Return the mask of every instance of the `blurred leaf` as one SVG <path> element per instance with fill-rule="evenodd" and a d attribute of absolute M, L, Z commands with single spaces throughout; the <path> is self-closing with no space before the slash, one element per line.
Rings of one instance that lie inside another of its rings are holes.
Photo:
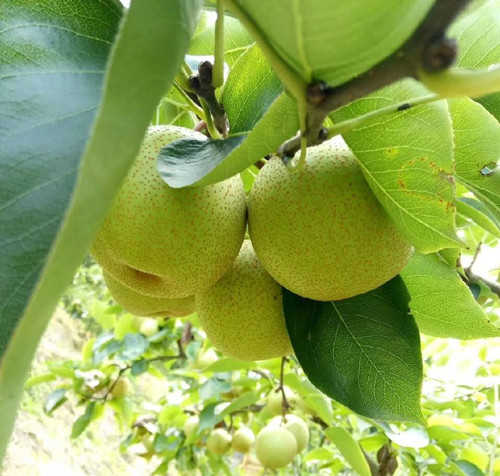
<path fill-rule="evenodd" d="M 55 390 L 49 395 L 45 401 L 43 409 L 45 413 L 49 415 L 60 406 L 67 401 L 66 392 L 67 390 L 63 388 L 60 388 Z"/>
<path fill-rule="evenodd" d="M 304 456 L 303 461 L 306 462 L 323 461 L 327 461 L 333 459 L 333 454 L 331 450 L 327 448 L 321 447 L 323 448 L 315 448 L 310 451 Z"/>
<path fill-rule="evenodd" d="M 24 386 L 25 389 L 27 389 L 43 383 L 49 382 L 57 379 L 55 375 L 51 373 L 46 373 L 48 374 L 37 375 L 32 377 L 27 380 Z"/>
<path fill-rule="evenodd" d="M 454 465 L 459 469 L 461 474 L 465 476 L 485 476 L 484 472 L 482 471 L 476 466 L 472 463 L 468 461 L 463 460 L 459 460 L 454 462 Z"/>
<path fill-rule="evenodd" d="M 77 419 L 74 423 L 72 427 L 71 436 L 72 439 L 76 438 L 82 434 L 88 426 L 92 420 L 93 415 L 95 410 L 96 404 L 95 402 L 90 402 L 87 406 L 84 414 Z"/>
<path fill-rule="evenodd" d="M 146 360 L 143 359 L 135 361 L 132 365 L 131 370 L 131 375 L 136 376 L 140 375 L 148 370 L 149 364 L 150 363 Z"/>
<path fill-rule="evenodd" d="M 500 219 L 500 170 L 497 160 L 500 156 L 500 123 L 480 105 L 469 99 L 458 99 L 448 101 L 453 124 L 455 147 L 455 173 L 457 180 L 474 193 L 477 199 L 481 200 L 492 212 L 499 221 Z"/>
<path fill-rule="evenodd" d="M 400 429 L 394 425 L 389 425 L 382 423 L 381 425 L 384 429 L 385 433 L 390 439 L 401 447 L 418 448 L 426 447 L 429 443 L 429 437 L 426 430 L 422 427 L 418 427 L 412 426 L 405 429 Z"/>
<path fill-rule="evenodd" d="M 343 137 L 358 159 L 368 184 L 400 231 L 417 250 L 425 253 L 438 251 L 444 248 L 456 248 L 461 244 L 455 234 L 454 184 L 452 179 L 453 167 L 453 145 L 451 124 L 446 102 L 441 101 L 430 104 L 417 106 L 397 114 L 388 114 L 376 117 L 364 126 L 347 133 Z M 422 85 L 411 80 L 406 80 L 382 89 L 330 114 L 335 123 L 353 118 L 387 106 L 401 104 L 410 98 L 426 95 L 427 91 Z"/>
<path fill-rule="evenodd" d="M 320 418 L 327 424 L 330 425 L 333 423 L 333 412 L 332 407 L 331 400 L 318 392 L 319 393 L 313 394 L 309 394 L 304 397 L 305 401 L 317 415 Z"/>
<path fill-rule="evenodd" d="M 470 438 L 470 436 L 454 428 L 449 426 L 439 425 L 434 425 L 436 426 L 429 427 L 427 432 L 430 438 L 436 440 L 440 443 L 449 443 L 455 440 L 466 440 Z"/>
<path fill-rule="evenodd" d="M 361 438 L 358 442 L 365 451 L 370 452 L 377 451 L 384 445 L 389 441 L 385 434 L 381 433 L 376 433 L 376 434 L 369 436 Z"/>
<path fill-rule="evenodd" d="M 123 340 L 126 334 L 131 333 L 137 333 L 138 331 L 137 318 L 131 314 L 125 314 L 121 316 L 117 320 L 114 330 L 114 335 L 117 340 Z"/>
<path fill-rule="evenodd" d="M 362 415 L 374 418 L 423 422 L 420 406 L 420 393 L 422 378 L 422 367 L 418 329 L 412 317 L 400 309 L 400 305 L 387 300 L 387 295 L 392 294 L 391 287 L 407 292 L 399 276 L 375 290 L 362 295 L 336 302 L 322 302 L 305 299 L 283 289 L 283 302 L 287 327 L 296 356 L 309 379 L 319 390 Z"/>
<path fill-rule="evenodd" d="M 232 413 L 246 408 L 254 404 L 259 401 L 259 395 L 253 392 L 246 392 L 234 400 L 223 410 L 219 416 L 220 420 L 221 420 Z"/>
<path fill-rule="evenodd" d="M 108 331 L 114 328 L 117 319 L 115 314 L 109 312 L 109 307 L 108 303 L 103 302 L 95 300 L 92 305 L 91 316 L 100 324 L 104 331 Z"/>
<path fill-rule="evenodd" d="M 206 429 L 210 429 L 214 427 L 217 422 L 217 417 L 215 413 L 215 409 L 218 405 L 218 403 L 213 403 L 204 407 L 199 416 L 199 432 L 200 432 Z"/>
<path fill-rule="evenodd" d="M 134 360 L 140 357 L 148 349 L 150 344 L 147 338 L 141 334 L 136 333 L 134 334 L 126 334 L 123 340 L 123 349 L 121 352 L 120 357 L 125 360 Z"/>
<path fill-rule="evenodd" d="M 216 398 L 220 398 L 220 393 L 229 392 L 231 389 L 231 382 L 228 380 L 223 380 L 219 378 L 215 377 L 209 379 L 201 385 L 198 391 L 201 399 L 205 400 L 216 397 Z"/>
<path fill-rule="evenodd" d="M 409 263 L 401 273 L 403 279 L 411 295 L 410 307 L 421 332 L 438 337 L 450 337 L 462 339 L 473 339 L 500 336 L 500 329 L 496 328 L 487 318 L 481 307 L 474 299 L 470 291 L 457 272 L 445 262 L 435 255 L 425 255 L 415 252 Z"/>
<path fill-rule="evenodd" d="M 347 430 L 341 427 L 333 427 L 325 429 L 325 434 L 337 447 L 347 462 L 358 475 L 363 476 L 371 476 L 370 468 L 362 451 L 359 445 Z"/>

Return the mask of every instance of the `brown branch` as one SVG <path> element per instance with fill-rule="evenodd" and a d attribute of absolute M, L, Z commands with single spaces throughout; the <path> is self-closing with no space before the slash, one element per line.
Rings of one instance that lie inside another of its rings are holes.
<path fill-rule="evenodd" d="M 470 264 L 467 268 L 464 268 L 465 277 L 468 285 L 474 283 L 478 284 L 482 283 L 488 287 L 492 293 L 496 294 L 500 299 L 500 283 L 490 280 L 483 276 L 476 274 L 472 269 L 478 258 L 482 245 L 480 241 L 476 250 L 472 260 Z"/>
<path fill-rule="evenodd" d="M 456 17 L 471 0 L 437 0 L 421 24 L 404 44 L 396 51 L 366 72 L 339 86 L 331 87 L 320 81 L 315 81 L 309 84 L 306 93 L 308 103 L 306 136 L 308 141 L 308 146 L 316 145 L 326 140 L 321 132 L 323 123 L 329 113 L 386 86 L 404 78 L 413 78 L 418 79 L 419 69 L 435 72 L 445 69 L 452 65 L 456 57 L 456 42 L 445 37 L 446 30 Z M 277 152 L 283 157 L 292 157 L 300 148 L 300 137 L 295 137 L 284 143 Z"/>
<path fill-rule="evenodd" d="M 218 101 L 215 94 L 215 89 L 212 85 L 212 79 L 213 65 L 208 61 L 202 61 L 198 67 L 198 74 L 190 77 L 189 82 L 192 89 L 200 98 L 204 99 L 207 104 L 213 118 L 214 124 L 218 131 L 225 136 L 226 136 L 229 130 L 229 125 L 225 111 L 221 104 Z"/>
<path fill-rule="evenodd" d="M 279 386 L 276 390 L 276 392 L 280 391 L 282 396 L 282 415 L 284 421 L 287 413 L 290 408 L 290 404 L 287 399 L 285 391 L 284 382 L 284 372 L 285 364 L 287 360 L 287 357 L 283 356 L 281 361 L 280 376 L 280 382 Z"/>

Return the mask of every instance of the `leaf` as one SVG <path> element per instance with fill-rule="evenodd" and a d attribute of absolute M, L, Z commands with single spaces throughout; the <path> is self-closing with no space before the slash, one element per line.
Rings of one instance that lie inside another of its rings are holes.
<path fill-rule="evenodd" d="M 119 20 L 118 2 L 107 0 L 91 0 L 76 3 L 45 0 L 43 9 L 38 2 L 24 0 L 2 0 L 2 9 L 10 13 L 0 18 L 0 151 L 0 241 L 3 245 L 0 295 L 4 298 L 0 315 L 0 353 L 4 352 L 0 368 L 0 461 L 9 437 L 23 385 L 33 354 L 53 310 L 79 264 L 83 259 L 99 226 L 139 148 L 155 107 L 169 86 L 187 49 L 199 1 L 152 0 L 132 3 L 113 48 L 102 93 L 102 78 L 109 48 Z M 94 112 L 100 103 L 94 125 Z"/>
<path fill-rule="evenodd" d="M 45 401 L 43 409 L 45 413 L 49 415 L 56 409 L 62 405 L 67 400 L 66 393 L 67 390 L 63 388 L 60 388 L 55 390 L 49 395 Z"/>
<path fill-rule="evenodd" d="M 376 290 L 362 295 L 336 302 L 317 302 L 297 296 L 287 290 L 283 290 L 283 303 L 288 332 L 297 358 L 308 378 L 322 392 L 358 413 L 371 418 L 419 422 L 423 421 L 419 403 L 422 380 L 422 367 L 419 334 L 413 318 L 389 300 L 387 289 L 393 287 L 399 289 L 403 286 L 398 276 Z"/>
<path fill-rule="evenodd" d="M 500 169 L 497 165 L 500 154 L 500 123 L 480 105 L 469 99 L 449 100 L 449 106 L 453 124 L 455 147 L 455 176 L 465 187 L 474 192 L 475 196 L 487 206 L 498 220 L 500 220 Z"/>
<path fill-rule="evenodd" d="M 464 476 L 484 476 L 485 473 L 478 468 L 477 466 L 470 462 L 465 460 L 458 460 L 454 462 L 453 462 L 459 469 Z"/>
<path fill-rule="evenodd" d="M 224 19 L 224 60 L 231 68 L 236 61 L 247 49 L 253 42 L 252 38 L 237 19 L 226 15 Z M 213 55 L 214 51 L 215 27 L 215 15 L 204 15 L 191 42 L 189 53 L 193 55 Z"/>
<path fill-rule="evenodd" d="M 219 403 L 212 403 L 202 408 L 204 409 L 200 412 L 199 419 L 198 432 L 201 432 L 206 429 L 210 429 L 214 427 L 218 420 L 216 415 L 215 410 Z"/>
<path fill-rule="evenodd" d="M 24 386 L 25 389 L 27 389 L 43 383 L 45 383 L 56 380 L 56 376 L 51 373 L 46 373 L 48 374 L 37 375 L 32 377 L 27 380 Z"/>
<path fill-rule="evenodd" d="M 474 199 L 466 197 L 463 197 L 458 200 L 456 204 L 458 214 L 470 219 L 473 222 L 496 237 L 500 239 L 500 224 L 493 214 L 488 209 L 484 204 Z"/>
<path fill-rule="evenodd" d="M 220 399 L 220 394 L 231 390 L 231 381 L 214 377 L 209 379 L 202 384 L 199 389 L 199 394 L 201 399 L 205 400 L 216 397 Z"/>
<path fill-rule="evenodd" d="M 473 339 L 500 336 L 500 330 L 488 320 L 481 307 L 474 299 L 469 289 L 455 270 L 437 256 L 415 253 L 401 274 L 411 296 L 410 308 L 419 328 L 422 333 L 438 337 L 450 337 L 460 339 Z"/>
<path fill-rule="evenodd" d="M 158 159 L 158 170 L 163 180 L 171 187 L 178 188 L 192 185 L 201 186 L 212 184 L 226 179 L 241 172 L 262 158 L 276 150 L 283 142 L 294 134 L 298 128 L 298 119 L 295 101 L 283 93 L 271 106 L 267 112 L 248 135 L 230 137 L 220 140 L 197 141 L 186 139 L 169 144 L 161 150 Z"/>
<path fill-rule="evenodd" d="M 252 392 L 245 392 L 233 401 L 220 413 L 219 418 L 219 422 L 227 416 L 234 412 L 244 409 L 258 402 L 260 398 L 259 394 Z"/>
<path fill-rule="evenodd" d="M 149 361 L 144 359 L 142 359 L 135 361 L 132 365 L 131 369 L 131 373 L 133 376 L 137 376 L 142 374 L 146 372 L 148 370 L 149 366 Z"/>
<path fill-rule="evenodd" d="M 93 415 L 96 408 L 96 403 L 91 401 L 87 406 L 84 414 L 77 419 L 74 423 L 72 427 L 71 436 L 72 439 L 76 438 L 82 434 L 88 426 L 92 420 Z"/>
<path fill-rule="evenodd" d="M 255 368 L 256 366 L 255 362 L 245 361 L 240 361 L 235 359 L 229 358 L 221 358 L 216 361 L 208 366 L 204 371 L 204 373 L 209 372 L 231 372 L 237 370 L 242 370 Z"/>
<path fill-rule="evenodd" d="M 222 100 L 230 125 L 231 133 L 248 133 L 262 117 L 276 99 L 283 91 L 283 85 L 258 46 L 254 45 L 243 54 L 236 63 L 228 76 L 224 89 Z"/>
<path fill-rule="evenodd" d="M 371 476 L 371 472 L 369 466 L 360 446 L 353 438 L 347 430 L 341 427 L 332 427 L 325 430 L 325 434 L 329 440 L 333 442 L 337 447 L 347 462 L 358 475 L 363 476 Z"/>
<path fill-rule="evenodd" d="M 423 448 L 430 444 L 429 437 L 426 430 L 422 427 L 411 426 L 400 430 L 396 425 L 389 425 L 382 423 L 381 425 L 386 435 L 394 442 L 400 446 L 412 448 Z"/>
<path fill-rule="evenodd" d="M 266 3 L 264 9 L 261 2 L 250 0 L 234 0 L 262 33 L 270 47 L 300 76 L 307 81 L 314 79 L 325 81 L 332 85 L 338 85 L 367 70 L 397 49 L 411 34 L 421 21 L 433 3 L 431 0 L 374 0 L 360 4 L 356 2 L 333 2 L 329 0 L 302 1 L 296 0 L 285 0 Z M 226 3 L 230 11 L 232 1 Z"/>
<path fill-rule="evenodd" d="M 132 334 L 125 334 L 123 341 L 123 349 L 121 352 L 119 357 L 125 360 L 134 360 L 142 356 L 146 351 L 149 347 L 150 343 L 148 338 L 139 333 Z"/>
<path fill-rule="evenodd" d="M 458 246 L 460 242 L 455 234 L 454 222 L 455 218 L 453 173 L 453 147 L 451 123 L 445 100 L 430 104 L 420 105 L 397 114 L 389 114 L 373 118 L 368 124 L 344 135 L 345 140 L 358 159 L 368 184 L 400 231 L 419 251 L 427 253 Z M 331 118 L 336 122 L 347 120 L 390 105 L 401 104 L 409 98 L 425 95 L 425 88 L 414 81 L 408 80 L 389 86 L 331 114 Z"/>
<path fill-rule="evenodd" d="M 500 63 L 500 0 L 488 0 L 481 5 L 467 10 L 457 21 L 453 23 L 449 31 L 449 36 L 457 39 L 459 46 L 457 64 L 463 68 L 485 69 L 489 65 Z M 500 94 L 496 93 L 477 100 L 500 121 Z"/>

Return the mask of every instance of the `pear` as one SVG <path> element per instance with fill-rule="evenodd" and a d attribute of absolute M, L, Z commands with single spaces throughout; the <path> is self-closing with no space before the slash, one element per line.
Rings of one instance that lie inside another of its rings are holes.
<path fill-rule="evenodd" d="M 273 469 L 281 468 L 292 462 L 297 452 L 297 445 L 295 437 L 288 431 L 281 427 L 266 427 L 257 434 L 256 443 L 256 451 L 257 457 L 263 467 Z"/>
<path fill-rule="evenodd" d="M 183 430 L 185 434 L 188 438 L 195 434 L 197 431 L 199 424 L 199 417 L 195 415 L 190 415 L 186 420 L 183 426 Z"/>
<path fill-rule="evenodd" d="M 205 136 L 185 128 L 169 126 L 158 126 L 149 128 L 139 154 L 127 176 L 92 246 L 91 253 L 104 270 L 123 285 L 143 295 L 161 298 L 177 298 L 191 296 L 210 287 L 227 271 L 236 257 L 243 241 L 246 225 L 246 197 L 241 178 L 237 176 L 210 186 L 178 189 L 170 188 L 161 178 L 157 170 L 157 156 L 164 146 L 179 139 L 193 138 L 204 140 Z"/>
<path fill-rule="evenodd" d="M 148 296 L 135 291 L 122 284 L 103 270 L 103 275 L 109 291 L 114 300 L 126 311 L 137 316 L 158 317 L 182 317 L 191 314 L 195 311 L 195 305 L 194 296 L 182 298 L 171 298 L 171 299 Z"/>
<path fill-rule="evenodd" d="M 306 165 L 298 172 L 292 174 L 278 157 L 272 158 L 259 172 L 249 196 L 249 233 L 257 255 L 263 266 L 278 283 L 298 295 L 320 301 L 340 300 L 367 292 L 378 287 L 395 276 L 404 268 L 412 253 L 412 248 L 399 232 L 365 181 L 361 168 L 355 157 L 340 138 L 308 149 Z"/>
<path fill-rule="evenodd" d="M 255 436 L 252 430 L 246 427 L 242 427 L 235 431 L 232 438 L 232 446 L 234 450 L 243 453 L 248 453 L 255 441 Z"/>
<path fill-rule="evenodd" d="M 299 417 L 295 415 L 291 414 L 286 414 L 284 421 L 282 416 L 277 416 L 270 420 L 268 427 L 281 427 L 285 429 L 291 433 L 296 440 L 297 446 L 297 453 L 299 453 L 305 449 L 309 441 L 310 434 L 309 429 L 305 421 Z"/>
<path fill-rule="evenodd" d="M 227 431 L 221 428 L 217 428 L 211 432 L 207 439 L 206 445 L 208 450 L 217 455 L 222 455 L 228 452 L 231 447 L 231 437 Z"/>
<path fill-rule="evenodd" d="M 282 306 L 281 288 L 269 275 L 260 263 L 249 240 L 245 240 L 240 252 L 232 267 L 216 284 L 206 291 L 196 295 L 196 305 L 200 324 L 214 347 L 227 356 L 242 360 L 261 360 L 284 356 L 291 353 L 292 348 L 287 331 Z"/>

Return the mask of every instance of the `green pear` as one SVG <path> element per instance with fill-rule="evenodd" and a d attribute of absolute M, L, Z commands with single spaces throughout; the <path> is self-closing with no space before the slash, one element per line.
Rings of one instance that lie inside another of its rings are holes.
<path fill-rule="evenodd" d="M 268 427 L 281 427 L 285 429 L 291 433 L 296 440 L 297 446 L 297 453 L 299 453 L 305 449 L 309 441 L 310 434 L 309 429 L 305 421 L 296 415 L 290 414 L 285 415 L 285 419 L 281 416 L 277 416 L 270 420 Z"/>
<path fill-rule="evenodd" d="M 211 432 L 207 439 L 207 449 L 213 453 L 218 455 L 222 455 L 228 452 L 231 447 L 231 437 L 227 431 L 221 428 L 217 428 Z"/>
<path fill-rule="evenodd" d="M 276 281 L 289 290 L 304 297 L 322 301 L 339 300 L 367 292 L 381 285 L 395 276 L 404 268 L 412 253 L 412 248 L 399 232 L 367 184 L 358 161 L 340 138 L 307 150 L 307 163 L 299 172 L 291 173 L 280 158 L 272 158 L 258 174 L 249 197 L 249 233 L 257 255 L 265 268 Z"/>
<path fill-rule="evenodd" d="M 272 415 L 281 415 L 283 407 L 283 400 L 281 391 L 277 391 L 270 394 L 266 400 L 266 406 L 269 411 Z M 291 408 L 295 407 L 297 402 L 298 398 L 297 394 L 287 387 L 284 387 L 284 390 L 287 401 Z"/>
<path fill-rule="evenodd" d="M 185 128 L 169 126 L 158 126 L 149 128 L 138 156 L 131 168 L 92 246 L 91 253 L 105 271 L 122 284 L 144 295 L 161 298 L 177 298 L 191 296 L 210 287 L 228 270 L 236 257 L 243 241 L 246 225 L 246 197 L 241 178 L 237 176 L 213 185 L 179 189 L 170 188 L 161 178 L 157 169 L 157 156 L 164 146 L 174 141 L 190 138 L 204 140 L 205 136 Z"/>
<path fill-rule="evenodd" d="M 190 415 L 186 420 L 183 426 L 183 430 L 185 434 L 188 438 L 194 434 L 195 434 L 198 428 L 199 424 L 199 417 L 195 415 Z"/>
<path fill-rule="evenodd" d="M 290 354 L 292 349 L 286 327 L 282 306 L 281 288 L 269 275 L 260 263 L 249 240 L 245 240 L 239 254 L 230 270 L 213 286 L 205 292 L 196 295 L 196 304 L 200 324 L 214 347 L 227 356 L 242 360 L 263 360 Z"/>
<path fill-rule="evenodd" d="M 253 445 L 255 441 L 255 436 L 252 430 L 246 427 L 242 427 L 235 431 L 232 438 L 232 446 L 234 450 L 243 453 L 248 453 Z"/>
<path fill-rule="evenodd" d="M 124 378 L 120 378 L 113 387 L 110 393 L 113 399 L 122 398 L 130 394 L 131 388 L 130 384 L 128 380 Z"/>
<path fill-rule="evenodd" d="M 256 455 L 263 467 L 273 469 L 281 468 L 292 462 L 297 452 L 297 445 L 294 435 L 282 427 L 266 427 L 258 433 L 256 440 Z"/>
<path fill-rule="evenodd" d="M 126 311 L 137 316 L 158 317 L 182 317 L 191 314 L 195 311 L 195 305 L 194 296 L 179 298 L 163 298 L 150 296 L 137 292 L 121 283 L 110 275 L 105 271 L 102 272 L 109 291 L 114 300 Z"/>

